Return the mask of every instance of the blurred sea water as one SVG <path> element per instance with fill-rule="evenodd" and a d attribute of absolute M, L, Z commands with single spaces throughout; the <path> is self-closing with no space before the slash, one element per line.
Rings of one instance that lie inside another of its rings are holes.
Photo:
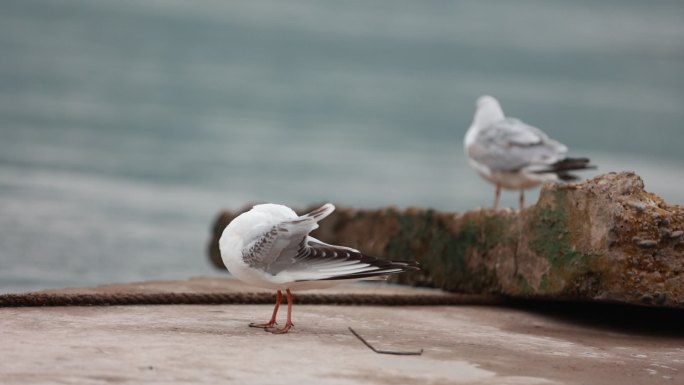
<path fill-rule="evenodd" d="M 569 146 L 571 156 L 590 156 L 600 170 L 583 174 L 587 177 L 610 171 L 634 170 L 644 178 L 647 189 L 674 203 L 684 203 L 684 3 L 679 1 L 507 1 L 297 0 L 291 1 L 7 0 L 0 5 L 0 292 L 215 274 L 203 253 L 211 224 L 219 210 L 267 200 L 299 208 L 325 201 L 356 207 L 415 206 L 461 211 L 492 204 L 494 190 L 469 169 L 462 152 L 462 139 L 471 121 L 476 97 L 486 93 L 498 96 L 506 113 L 532 123 Z M 501 203 L 515 207 L 516 194 L 508 191 Z M 528 193 L 528 202 L 536 200 L 536 192 Z"/>

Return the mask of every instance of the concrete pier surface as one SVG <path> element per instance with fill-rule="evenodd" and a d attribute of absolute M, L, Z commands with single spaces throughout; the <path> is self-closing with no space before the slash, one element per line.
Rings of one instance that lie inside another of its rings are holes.
<path fill-rule="evenodd" d="M 655 309 L 614 308 L 607 312 L 573 305 L 554 305 L 552 309 L 523 306 L 407 306 L 403 307 L 300 305 L 295 303 L 293 317 L 295 327 L 289 334 L 277 335 L 246 326 L 252 321 L 267 322 L 272 305 L 163 305 L 68 307 L 30 307 L 0 308 L 0 383 L 5 384 L 224 384 L 515 384 L 684 384 L 684 331 L 676 326 L 683 313 L 677 310 L 662 312 Z M 229 279 L 199 278 L 191 280 L 103 286 L 98 288 L 51 290 L 55 293 L 258 291 Z M 421 289 L 382 285 L 344 285 L 324 291 L 334 293 L 427 293 Z M 379 350 L 425 350 L 421 356 L 399 356 L 378 354 L 368 349 L 349 330 L 351 326 Z"/>

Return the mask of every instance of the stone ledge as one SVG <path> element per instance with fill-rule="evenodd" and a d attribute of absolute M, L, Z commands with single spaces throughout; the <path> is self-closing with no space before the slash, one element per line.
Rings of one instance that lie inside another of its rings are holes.
<path fill-rule="evenodd" d="M 472 293 L 499 293 L 518 298 L 601 301 L 680 308 L 684 307 L 684 207 L 666 203 L 659 197 L 645 191 L 642 178 L 631 172 L 605 174 L 577 184 L 548 184 L 543 187 L 537 204 L 521 211 L 480 209 L 461 214 L 414 208 L 405 209 L 356 210 L 340 206 L 313 235 L 326 242 L 351 246 L 371 255 L 394 259 L 420 261 L 422 272 L 395 276 L 396 282 L 418 286 L 435 287 L 450 291 Z M 217 218 L 209 248 L 210 257 L 217 266 L 222 266 L 218 252 L 217 240 L 226 224 L 243 210 L 222 212 Z"/>

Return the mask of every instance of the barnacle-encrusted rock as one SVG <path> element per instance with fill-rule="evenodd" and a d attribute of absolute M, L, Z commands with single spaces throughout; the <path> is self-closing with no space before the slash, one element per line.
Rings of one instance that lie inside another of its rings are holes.
<path fill-rule="evenodd" d="M 421 263 L 422 271 L 393 277 L 398 283 L 436 287 L 451 291 L 468 292 L 497 292 L 520 298 L 575 300 L 594 300 L 684 308 L 684 210 L 682 206 L 666 204 L 660 197 L 644 191 L 642 178 L 630 172 L 605 174 L 578 184 L 548 184 L 543 187 L 538 203 L 521 211 L 483 209 L 460 214 L 413 208 L 405 209 L 357 210 L 339 207 L 313 234 L 326 242 L 351 246 L 371 255 L 392 259 L 416 260 Z M 209 254 L 217 266 L 222 266 L 218 250 L 217 241 L 224 227 L 238 213 L 224 212 L 217 219 Z"/>

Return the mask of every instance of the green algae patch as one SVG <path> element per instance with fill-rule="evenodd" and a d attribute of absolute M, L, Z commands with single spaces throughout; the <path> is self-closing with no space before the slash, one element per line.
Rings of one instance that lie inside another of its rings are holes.
<path fill-rule="evenodd" d="M 497 285 L 496 271 L 483 265 L 469 268 L 468 259 L 473 250 L 477 253 L 483 253 L 498 245 L 504 237 L 505 221 L 498 217 L 490 217 L 478 216 L 474 218 L 463 218 L 463 225 L 454 230 L 452 222 L 431 210 L 415 214 L 395 213 L 393 218 L 399 225 L 399 230 L 389 241 L 385 249 L 386 254 L 400 260 L 419 260 L 424 276 L 430 278 L 424 283 L 450 291 L 464 291 L 471 292 L 490 291 Z M 399 278 L 399 282 L 405 281 Z"/>
<path fill-rule="evenodd" d="M 584 253 L 575 249 L 571 235 L 567 213 L 561 203 L 560 208 L 540 207 L 537 211 L 536 215 L 529 225 L 529 237 L 528 244 L 531 251 L 549 262 L 549 268 L 547 273 L 543 275 L 539 287 L 539 294 L 545 295 L 549 294 L 562 293 L 573 287 L 572 283 L 584 276 L 591 270 L 591 266 L 597 255 Z M 557 193 L 557 202 L 563 202 L 564 198 L 558 197 Z"/>

